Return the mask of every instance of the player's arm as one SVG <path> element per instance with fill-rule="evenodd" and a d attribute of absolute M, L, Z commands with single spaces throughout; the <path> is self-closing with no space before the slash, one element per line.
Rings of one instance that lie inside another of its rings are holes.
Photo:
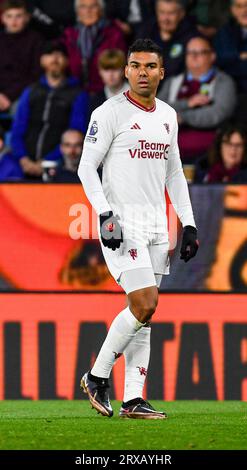
<path fill-rule="evenodd" d="M 92 113 L 91 119 L 85 139 L 83 150 L 78 170 L 78 175 L 82 183 L 86 195 L 91 204 L 100 218 L 101 239 L 104 245 L 114 250 L 119 247 L 122 241 L 122 233 L 121 228 L 104 194 L 103 189 L 97 170 L 107 153 L 111 145 L 114 138 L 114 116 L 110 109 L 106 110 L 101 107 Z"/>
<path fill-rule="evenodd" d="M 190 259 L 195 256 L 198 249 L 197 230 L 194 218 L 186 179 L 183 170 L 178 145 L 178 129 L 177 118 L 176 120 L 173 132 L 171 144 L 169 151 L 167 166 L 166 180 L 165 184 L 171 201 L 183 227 L 183 236 L 181 250 L 181 257 L 186 263 Z"/>

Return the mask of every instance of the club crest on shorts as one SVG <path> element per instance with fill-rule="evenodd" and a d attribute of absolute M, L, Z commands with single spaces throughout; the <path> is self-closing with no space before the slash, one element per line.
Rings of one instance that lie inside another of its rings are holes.
<path fill-rule="evenodd" d="M 137 257 L 137 249 L 130 249 L 128 252 L 134 261 Z"/>
<path fill-rule="evenodd" d="M 146 368 L 137 366 L 136 368 L 138 368 L 140 373 L 140 375 L 145 375 L 146 377 L 147 373 L 147 369 Z"/>

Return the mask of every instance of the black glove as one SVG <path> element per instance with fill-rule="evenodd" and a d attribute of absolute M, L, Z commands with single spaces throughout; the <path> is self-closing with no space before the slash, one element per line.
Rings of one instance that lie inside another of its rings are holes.
<path fill-rule="evenodd" d="M 181 248 L 180 253 L 180 259 L 182 259 L 186 262 L 187 262 L 196 255 L 199 246 L 199 242 L 197 238 L 197 229 L 194 227 L 189 225 L 184 227 L 183 231 L 183 235 Z"/>
<path fill-rule="evenodd" d="M 121 227 L 118 221 L 116 216 L 114 216 L 112 211 L 111 211 L 100 214 L 100 232 L 103 245 L 115 251 L 120 245 L 123 241 L 123 236 Z"/>

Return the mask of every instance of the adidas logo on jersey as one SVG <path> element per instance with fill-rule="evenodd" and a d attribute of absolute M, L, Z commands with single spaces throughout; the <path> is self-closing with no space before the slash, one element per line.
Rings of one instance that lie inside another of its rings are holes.
<path fill-rule="evenodd" d="M 139 129 L 140 131 L 141 127 L 136 123 L 130 128 L 133 129 Z"/>

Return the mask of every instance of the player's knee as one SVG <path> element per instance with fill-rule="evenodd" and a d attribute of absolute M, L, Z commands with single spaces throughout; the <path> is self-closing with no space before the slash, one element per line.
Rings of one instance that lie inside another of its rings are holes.
<path fill-rule="evenodd" d="M 155 312 L 157 306 L 158 300 L 159 299 L 155 296 L 152 297 L 144 299 L 136 305 L 132 306 L 134 311 L 138 314 L 138 319 L 141 323 L 145 323 L 151 320 L 152 317 Z"/>
<path fill-rule="evenodd" d="M 156 308 L 156 305 L 154 304 L 150 304 L 150 305 L 143 307 L 143 309 L 141 311 L 141 323 L 145 323 L 151 320 L 152 317 L 155 312 Z"/>

